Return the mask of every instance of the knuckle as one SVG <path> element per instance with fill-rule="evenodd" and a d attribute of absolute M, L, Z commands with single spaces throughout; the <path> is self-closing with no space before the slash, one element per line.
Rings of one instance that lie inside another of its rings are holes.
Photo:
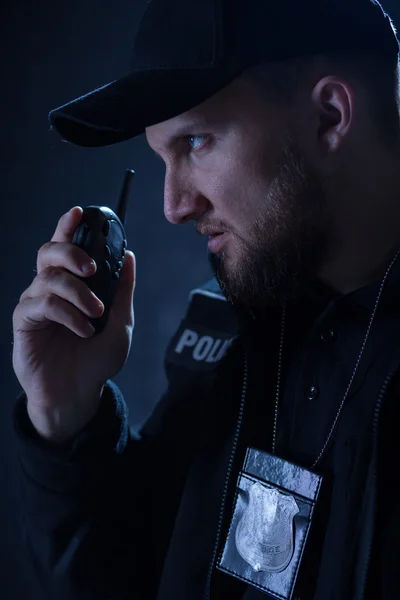
<path fill-rule="evenodd" d="M 13 313 L 12 314 L 12 322 L 15 324 L 18 320 L 19 322 L 19 318 L 21 307 L 21 306 L 19 303 L 14 309 Z"/>
<path fill-rule="evenodd" d="M 45 268 L 46 264 L 46 258 L 48 261 L 49 254 L 53 246 L 53 242 L 47 242 L 41 246 L 37 254 L 37 261 L 36 268 L 37 272 L 39 272 Z"/>
<path fill-rule="evenodd" d="M 23 291 L 19 298 L 19 299 L 18 303 L 21 304 L 25 299 L 28 295 L 28 291 L 29 287 L 28 289 Z"/>
<path fill-rule="evenodd" d="M 58 306 L 59 302 L 59 301 L 58 297 L 54 294 L 47 294 L 43 296 L 43 302 L 44 306 L 48 309 L 53 309 Z"/>
<path fill-rule="evenodd" d="M 48 241 L 41 246 L 38 252 L 38 256 L 42 257 L 42 255 L 46 253 L 51 249 L 53 248 L 54 243 L 50 241 Z"/>
<path fill-rule="evenodd" d="M 62 275 L 62 271 L 60 268 L 52 266 L 47 266 L 38 276 L 39 280 L 41 280 L 45 286 L 49 286 L 53 284 L 55 280 L 59 279 Z"/>

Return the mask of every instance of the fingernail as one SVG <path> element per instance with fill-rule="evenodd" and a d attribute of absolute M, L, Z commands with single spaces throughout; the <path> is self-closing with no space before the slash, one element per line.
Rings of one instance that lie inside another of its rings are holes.
<path fill-rule="evenodd" d="M 87 273 L 95 270 L 96 266 L 97 265 L 93 262 L 95 261 L 91 261 L 87 263 L 84 263 L 81 267 L 82 272 Z"/>
<path fill-rule="evenodd" d="M 81 208 L 80 209 L 82 208 L 79 206 L 75 206 L 73 207 L 69 210 L 67 214 L 69 215 L 70 214 L 77 208 Z"/>

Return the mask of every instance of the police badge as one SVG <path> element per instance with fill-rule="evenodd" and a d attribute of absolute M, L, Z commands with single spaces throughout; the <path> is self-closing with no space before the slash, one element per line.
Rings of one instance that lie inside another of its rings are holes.
<path fill-rule="evenodd" d="M 243 468 L 239 475 L 235 498 L 233 515 L 225 544 L 217 564 L 217 568 L 281 600 L 291 600 L 311 522 L 314 509 L 319 494 L 322 478 L 310 471 L 264 452 L 250 448 L 247 452 Z"/>
<path fill-rule="evenodd" d="M 293 517 L 299 513 L 299 509 L 293 497 L 282 493 L 275 489 L 264 486 L 257 481 L 249 487 L 249 504 L 236 529 L 235 537 L 237 550 L 244 560 L 250 564 L 256 572 L 260 571 L 279 572 L 284 570 L 292 559 L 294 547 L 293 542 Z"/>

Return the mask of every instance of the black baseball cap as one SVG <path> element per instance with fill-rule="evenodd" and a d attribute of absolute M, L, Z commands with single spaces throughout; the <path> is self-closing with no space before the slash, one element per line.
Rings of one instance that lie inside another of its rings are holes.
<path fill-rule="evenodd" d="M 66 140 L 78 145 L 92 147 L 104 146 L 127 140 L 143 133 L 147 127 L 174 117 L 196 106 L 212 96 L 239 76 L 246 68 L 260 64 L 320 54 L 361 53 L 384 54 L 398 57 L 399 44 L 389 17 L 378 2 L 371 0 L 149 0 L 136 33 L 128 74 L 49 112 L 50 125 Z"/>

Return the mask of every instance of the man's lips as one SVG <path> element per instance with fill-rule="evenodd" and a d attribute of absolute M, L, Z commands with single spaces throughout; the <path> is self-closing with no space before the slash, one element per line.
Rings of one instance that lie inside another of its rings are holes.
<path fill-rule="evenodd" d="M 227 232 L 222 232 L 218 233 L 214 233 L 210 235 L 210 238 L 208 244 L 208 248 L 211 252 L 216 254 L 221 252 L 223 248 L 229 235 Z"/>
<path fill-rule="evenodd" d="M 212 237 L 216 235 L 220 235 L 220 234 L 224 233 L 224 231 L 217 229 L 213 228 L 203 229 L 200 228 L 196 231 L 202 235 L 205 236 Z"/>

